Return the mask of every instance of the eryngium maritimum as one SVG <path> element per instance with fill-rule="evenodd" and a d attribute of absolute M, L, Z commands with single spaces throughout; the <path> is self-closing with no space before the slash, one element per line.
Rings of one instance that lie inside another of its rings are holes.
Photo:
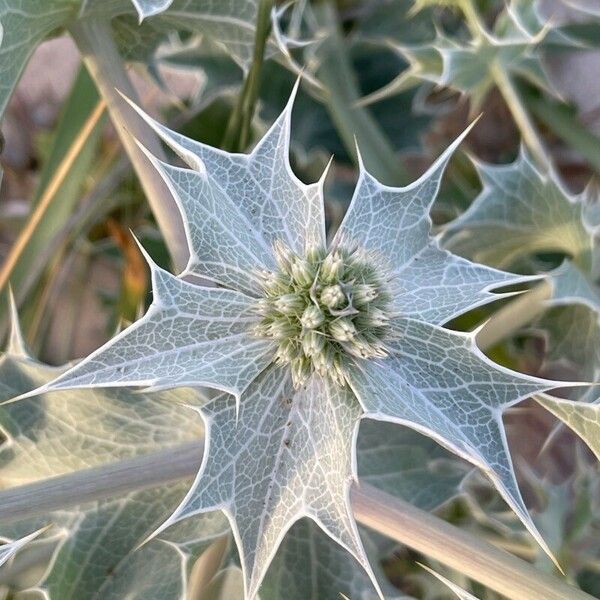
<path fill-rule="evenodd" d="M 247 597 L 254 597 L 285 533 L 300 518 L 309 517 L 359 561 L 378 588 L 354 523 L 349 498 L 350 485 L 356 478 L 355 442 L 361 418 L 391 421 L 419 430 L 483 469 L 538 542 L 546 547 L 529 516 L 517 486 L 503 428 L 502 411 L 528 396 L 561 385 L 515 373 L 493 363 L 476 348 L 474 335 L 454 332 L 440 327 L 451 318 L 499 297 L 492 288 L 520 283 L 528 279 L 472 263 L 443 250 L 431 235 L 429 213 L 450 155 L 468 132 L 460 136 L 417 182 L 402 188 L 386 187 L 360 166 L 360 175 L 350 207 L 331 245 L 326 244 L 322 181 L 306 186 L 294 176 L 288 160 L 293 96 L 283 113 L 250 154 L 229 154 L 174 133 L 139 111 L 148 124 L 188 165 L 182 169 L 149 156 L 179 205 L 191 255 L 184 273 L 177 278 L 150 261 L 154 300 L 145 316 L 87 358 L 36 392 L 77 387 L 144 386 L 150 390 L 183 386 L 204 386 L 223 391 L 198 409 L 206 423 L 207 441 L 201 470 L 184 501 L 159 530 L 198 513 L 221 509 L 229 518 L 239 550 Z M 189 274 L 216 282 L 215 288 L 184 280 Z"/>
<path fill-rule="evenodd" d="M 390 297 L 387 291 L 385 278 L 377 270 L 374 259 L 356 247 L 349 249 L 341 244 L 329 251 L 324 248 L 310 247 L 302 257 L 297 255 L 281 242 L 276 242 L 273 248 L 278 267 L 275 272 L 265 271 L 261 272 L 265 297 L 257 302 L 256 307 L 262 319 L 255 329 L 256 336 L 273 339 L 277 342 L 276 363 L 289 366 L 295 387 L 301 387 L 315 371 L 322 377 L 329 377 L 337 385 L 345 385 L 348 380 L 348 369 L 351 364 L 347 359 L 347 355 L 365 359 L 386 356 L 384 341 L 388 331 Z"/>

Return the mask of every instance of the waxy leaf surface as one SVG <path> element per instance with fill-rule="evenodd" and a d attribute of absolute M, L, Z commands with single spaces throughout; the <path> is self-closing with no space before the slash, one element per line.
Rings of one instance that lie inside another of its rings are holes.
<path fill-rule="evenodd" d="M 254 598 L 286 533 L 300 518 L 309 517 L 363 567 L 375 590 L 378 586 L 353 519 L 348 492 L 356 477 L 356 437 L 361 417 L 393 422 L 418 430 L 484 470 L 539 543 L 548 551 L 530 518 L 520 495 L 506 443 L 501 413 L 529 395 L 562 385 L 509 371 L 496 365 L 475 348 L 474 334 L 458 334 L 438 327 L 449 319 L 504 295 L 491 293 L 491 289 L 530 280 L 461 259 L 440 248 L 431 234 L 430 211 L 446 164 L 460 137 L 416 183 L 402 188 L 385 187 L 362 168 L 356 192 L 333 244 L 358 245 L 373 263 L 390 295 L 391 319 L 384 342 L 388 355 L 379 359 L 342 357 L 348 364 L 348 386 L 314 374 L 304 384 L 293 390 L 289 368 L 271 365 L 278 342 L 251 334 L 258 313 L 251 309 L 262 293 L 253 280 L 260 270 L 274 266 L 273 243 L 280 241 L 300 255 L 325 244 L 322 182 L 306 185 L 297 180 L 289 165 L 289 148 L 292 102 L 250 154 L 229 154 L 178 135 L 139 112 L 190 168 L 182 169 L 153 161 L 175 197 L 184 221 L 191 258 L 183 274 L 210 278 L 224 287 L 212 288 L 182 281 L 151 264 L 155 301 L 144 318 L 42 390 L 76 387 L 143 385 L 155 388 L 201 385 L 226 391 L 199 408 L 207 426 L 207 447 L 201 471 L 182 504 L 157 532 L 200 513 L 221 509 L 229 518 L 240 555 L 247 597 Z"/>
<path fill-rule="evenodd" d="M 170 31 L 205 35 L 231 55 L 242 68 L 246 69 L 251 61 L 254 43 L 254 30 L 258 5 L 257 0 L 235 0 L 227 2 L 219 0 L 0 0 L 0 118 L 4 112 L 9 99 L 29 59 L 39 44 L 52 33 L 67 28 L 79 18 L 90 19 L 112 20 L 120 50 L 124 56 L 149 61 L 154 51 Z"/>
<path fill-rule="evenodd" d="M 7 440 L 0 447 L 0 479 L 4 489 L 140 455 L 202 438 L 203 430 L 200 421 L 189 408 L 182 407 L 180 402 L 194 404 L 201 400 L 195 391 L 184 389 L 155 395 L 133 394 L 127 390 L 109 391 L 105 390 L 63 391 L 0 407 L 0 425 Z M 49 567 L 35 590 L 50 600 L 108 599 L 121 600 L 125 581 L 134 588 L 143 589 L 136 548 L 173 511 L 190 484 L 181 483 L 128 494 L 120 497 L 65 508 L 55 512 L 10 523 L 0 523 L 0 537 L 14 541 L 2 547 L 8 554 L 21 548 L 23 554 L 46 543 L 51 547 Z M 158 539 L 149 543 L 142 553 L 160 553 L 163 557 L 163 576 L 168 573 L 170 586 L 160 598 L 164 600 L 184 600 L 187 583 L 186 563 L 216 536 L 228 531 L 226 520 L 218 513 L 200 516 L 193 524 L 196 544 L 192 551 Z M 44 365 L 27 355 L 19 330 L 13 326 L 8 351 L 0 357 L 0 399 L 7 399 L 54 377 L 63 369 Z M 47 532 L 28 535 L 32 530 L 49 527 Z M 40 539 L 30 540 L 38 534 Z"/>

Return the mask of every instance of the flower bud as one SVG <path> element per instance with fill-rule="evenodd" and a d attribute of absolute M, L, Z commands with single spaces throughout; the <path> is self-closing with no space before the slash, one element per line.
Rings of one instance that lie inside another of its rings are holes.
<path fill-rule="evenodd" d="M 307 381 L 311 374 L 311 364 L 309 360 L 305 358 L 301 357 L 302 358 L 297 358 L 291 363 L 290 367 L 292 379 L 293 383 L 296 388 L 301 386 Z"/>
<path fill-rule="evenodd" d="M 305 356 L 311 357 L 319 353 L 323 350 L 326 341 L 323 335 L 318 333 L 314 331 L 309 331 L 304 334 L 302 340 L 302 346 Z"/>
<path fill-rule="evenodd" d="M 275 296 L 289 292 L 290 281 L 288 277 L 281 273 L 273 273 L 268 271 L 264 271 L 260 274 L 263 281 L 263 288 L 268 296 Z"/>
<path fill-rule="evenodd" d="M 256 312 L 261 315 L 266 316 L 270 314 L 272 309 L 271 301 L 265 298 L 261 298 L 256 302 L 255 307 Z"/>
<path fill-rule="evenodd" d="M 291 267 L 292 278 L 301 286 L 308 287 L 313 283 L 315 276 L 315 272 L 312 266 L 307 260 L 297 258 L 293 263 Z"/>
<path fill-rule="evenodd" d="M 356 334 L 356 329 L 352 321 L 347 318 L 340 318 L 333 321 L 329 324 L 329 331 L 335 340 L 342 342 L 347 342 L 352 340 Z"/>
<path fill-rule="evenodd" d="M 323 261 L 320 272 L 322 281 L 326 283 L 332 283 L 338 280 L 342 277 L 344 270 L 344 263 L 342 258 L 339 253 L 336 251 L 328 255 Z"/>
<path fill-rule="evenodd" d="M 305 302 L 299 294 L 289 293 L 278 297 L 274 303 L 275 308 L 280 312 L 286 315 L 292 315 L 298 313 L 303 309 Z"/>
<path fill-rule="evenodd" d="M 288 364 L 300 357 L 301 353 L 298 343 L 294 340 L 285 339 L 281 341 L 277 350 L 275 357 L 276 362 L 280 364 Z"/>
<path fill-rule="evenodd" d="M 333 369 L 334 363 L 334 351 L 330 345 L 325 345 L 322 350 L 322 351 L 312 356 L 313 365 L 318 373 L 323 376 Z"/>
<path fill-rule="evenodd" d="M 341 306 L 346 302 L 346 298 L 342 289 L 340 285 L 331 285 L 323 288 L 321 292 L 320 299 L 323 305 L 327 306 L 329 308 L 337 308 Z"/>
<path fill-rule="evenodd" d="M 333 365 L 333 369 L 329 373 L 332 378 L 334 382 L 341 386 L 345 384 L 346 380 L 346 373 L 344 368 L 342 355 L 339 352 L 334 355 Z"/>
<path fill-rule="evenodd" d="M 312 329 L 316 328 L 322 324 L 324 319 L 324 316 L 322 312 L 318 307 L 314 305 L 309 305 L 304 311 L 300 320 L 303 327 L 308 329 Z"/>
<path fill-rule="evenodd" d="M 325 251 L 321 248 L 315 245 L 309 245 L 306 251 L 306 257 L 309 262 L 313 264 L 321 262 L 323 258 Z"/>
<path fill-rule="evenodd" d="M 290 272 L 292 264 L 298 257 L 293 253 L 291 249 L 287 247 L 284 243 L 279 240 L 276 240 L 273 245 L 273 248 L 277 264 L 284 271 L 288 273 Z"/>
<path fill-rule="evenodd" d="M 352 301 L 354 306 L 360 306 L 368 303 L 374 300 L 378 295 L 378 291 L 375 285 L 368 284 L 358 284 L 353 286 L 352 295 Z"/>
<path fill-rule="evenodd" d="M 385 312 L 378 308 L 374 307 L 367 312 L 366 319 L 370 327 L 382 327 L 388 324 L 389 318 Z"/>
<path fill-rule="evenodd" d="M 268 326 L 269 335 L 274 338 L 278 340 L 283 340 L 297 335 L 299 330 L 290 323 L 285 321 L 276 320 Z"/>

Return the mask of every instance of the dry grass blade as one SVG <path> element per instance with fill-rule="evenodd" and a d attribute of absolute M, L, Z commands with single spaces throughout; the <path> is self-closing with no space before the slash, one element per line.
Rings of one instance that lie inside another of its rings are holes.
<path fill-rule="evenodd" d="M 28 221 L 10 251 L 0 271 L 0 291 L 4 288 L 9 281 L 12 272 L 35 230 L 42 220 L 48 208 L 55 197 L 76 159 L 104 113 L 106 106 L 104 100 L 99 100 L 97 106 L 86 121 L 79 134 L 64 157 Z"/>

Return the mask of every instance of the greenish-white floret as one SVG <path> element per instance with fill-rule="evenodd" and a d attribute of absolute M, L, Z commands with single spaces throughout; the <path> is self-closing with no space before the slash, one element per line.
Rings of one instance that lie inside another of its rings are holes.
<path fill-rule="evenodd" d="M 264 296 L 255 305 L 262 318 L 255 330 L 256 336 L 270 338 L 277 342 L 276 363 L 290 367 L 295 386 L 300 387 L 315 372 L 341 385 L 347 382 L 348 355 L 366 359 L 386 356 L 385 341 L 388 329 L 390 300 L 385 285 L 385 279 L 375 266 L 370 256 L 355 247 L 349 248 L 339 245 L 328 252 L 324 248 L 310 247 L 303 256 L 297 255 L 281 242 L 275 242 L 274 249 L 278 270 L 260 272 Z"/>

